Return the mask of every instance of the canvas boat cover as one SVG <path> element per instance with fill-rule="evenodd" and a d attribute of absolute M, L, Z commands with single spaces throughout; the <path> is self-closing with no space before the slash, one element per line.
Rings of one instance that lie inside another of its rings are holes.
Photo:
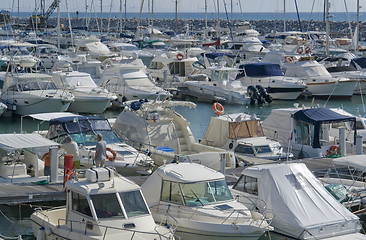
<path fill-rule="evenodd" d="M 341 204 L 326 190 L 322 184 L 309 170 L 304 163 L 291 163 L 289 164 L 275 164 L 255 166 L 243 170 L 242 174 L 258 178 L 258 197 L 265 201 L 267 209 L 275 210 L 275 217 L 272 223 L 273 226 L 281 229 L 292 236 L 300 236 L 305 229 L 310 231 L 313 228 L 332 226 L 332 224 L 343 223 L 351 229 L 357 232 L 358 217 L 350 212 Z M 353 222 L 352 228 L 348 223 Z"/>
<path fill-rule="evenodd" d="M 31 148 L 43 147 L 58 146 L 59 144 L 46 138 L 45 138 L 38 134 L 0 134 L 0 148 L 6 150 L 4 151 L 13 152 L 18 149 Z"/>
<path fill-rule="evenodd" d="M 356 168 L 356 169 L 361 171 L 366 172 L 366 155 L 350 155 L 352 156 L 347 156 L 333 159 L 333 164 L 338 165 L 348 166 L 351 167 Z"/>
<path fill-rule="evenodd" d="M 239 66 L 239 68 L 243 69 L 244 67 L 247 76 L 250 77 L 263 77 L 278 76 L 282 76 L 284 75 L 283 72 L 282 72 L 279 64 L 265 63 L 254 63 L 250 64 L 247 64 Z"/>
<path fill-rule="evenodd" d="M 356 119 L 355 117 L 343 115 L 336 112 L 328 108 L 311 108 L 309 109 L 305 109 L 297 111 L 293 116 L 293 119 L 298 120 L 314 125 L 314 130 L 313 147 L 316 148 L 320 148 L 320 144 L 319 137 L 321 128 L 321 124 L 324 124 L 338 122 L 343 122 L 352 121 L 354 122 L 354 126 L 356 126 Z M 354 137 L 356 138 L 356 128 L 355 131 Z"/>
<path fill-rule="evenodd" d="M 202 141 L 207 141 L 208 144 L 217 147 L 222 147 L 230 139 L 238 139 L 256 137 L 260 137 L 264 136 L 263 130 L 259 120 L 255 118 L 253 120 L 250 115 L 240 114 L 231 114 L 229 115 L 223 115 L 219 117 L 211 117 L 210 122 L 204 137 L 203 137 Z"/>

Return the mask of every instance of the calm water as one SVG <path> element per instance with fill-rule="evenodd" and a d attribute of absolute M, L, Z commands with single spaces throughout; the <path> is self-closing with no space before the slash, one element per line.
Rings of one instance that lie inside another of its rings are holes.
<path fill-rule="evenodd" d="M 244 17 L 244 20 L 283 20 L 283 12 L 251 12 L 240 14 L 242 13 L 234 12 L 233 15 L 233 19 L 238 20 L 242 20 Z M 348 19 L 351 21 L 356 21 L 356 12 L 348 12 L 348 16 L 346 12 L 331 12 L 332 17 L 332 21 L 347 21 Z M 178 12 L 178 19 L 205 19 L 205 12 Z M 318 21 L 323 21 L 323 12 L 301 12 L 300 15 L 301 20 L 308 20 L 312 19 Z M 154 19 L 175 19 L 175 12 L 154 12 Z M 297 20 L 297 16 L 295 12 L 289 12 L 285 14 L 287 20 Z M 139 12 L 127 12 L 126 16 L 129 19 L 136 18 L 136 20 L 139 16 Z M 217 12 L 207 12 L 207 19 L 217 19 Z M 28 12 L 20 12 L 19 15 L 21 17 L 29 17 L 34 13 Z M 120 12 L 114 12 L 110 14 L 112 18 L 120 18 Z M 142 18 L 152 18 L 150 13 L 142 12 Z M 366 14 L 360 12 L 360 21 L 366 21 Z M 89 13 L 87 17 L 95 18 L 95 17 L 99 18 L 101 13 L 93 13 L 91 17 Z M 226 12 L 220 12 L 220 19 L 227 19 Z M 86 16 L 85 12 L 79 11 L 78 17 L 83 18 Z M 103 12 L 103 18 L 109 18 L 109 12 Z M 70 17 L 77 17 L 76 12 L 70 12 Z M 63 12 L 59 14 L 62 17 L 67 17 L 67 12 Z M 18 16 L 18 12 L 15 12 L 10 15 Z M 51 17 L 57 17 L 55 12 Z M 122 13 L 122 18 L 124 18 L 124 13 Z M 232 13 L 228 13 L 229 18 Z"/>
<path fill-rule="evenodd" d="M 31 237 L 32 229 L 29 217 L 34 207 L 24 206 L 21 209 L 21 220 L 18 220 L 20 215 L 19 208 L 18 206 L 8 207 L 10 206 L 0 206 L 0 234 L 10 237 L 16 236 L 20 234 L 26 235 L 23 239 L 35 239 Z M 212 104 L 206 103 L 197 103 L 197 107 L 195 109 L 191 109 L 182 107 L 177 107 L 176 110 L 186 118 L 191 123 L 190 126 L 194 136 L 198 139 L 203 137 L 211 117 L 215 116 L 215 115 L 212 109 Z M 270 104 L 249 106 L 230 105 L 224 104 L 225 113 L 247 112 L 251 114 L 255 114 L 263 120 L 269 115 L 272 109 L 284 107 L 292 107 L 295 102 L 299 103 L 300 106 L 304 105 L 309 107 L 312 103 L 312 99 L 303 99 L 295 101 L 275 101 Z M 365 116 L 365 112 L 361 96 L 354 96 L 349 100 L 332 100 L 327 102 L 326 106 L 335 108 L 340 107 L 353 114 L 357 114 L 359 113 L 363 116 Z M 20 131 L 20 126 L 21 118 L 17 116 L 12 117 L 0 117 L 0 133 L 11 133 Z M 30 132 L 37 130 L 38 122 L 36 121 L 24 118 L 23 121 L 23 130 Z M 109 119 L 118 116 L 119 112 L 118 110 L 109 110 L 103 115 Z M 314 105 L 324 106 L 326 102 L 325 100 L 315 100 Z M 47 129 L 46 124 L 42 128 Z"/>

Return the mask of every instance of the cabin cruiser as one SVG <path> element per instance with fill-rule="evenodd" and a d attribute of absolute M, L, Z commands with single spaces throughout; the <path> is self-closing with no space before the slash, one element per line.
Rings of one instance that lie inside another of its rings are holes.
<path fill-rule="evenodd" d="M 146 99 L 153 100 L 162 100 L 173 95 L 160 87 L 156 86 L 148 77 L 142 68 L 137 64 L 116 64 L 104 70 L 101 81 L 101 86 L 105 88 L 109 91 L 117 94 L 118 98 L 114 103 L 116 105 L 120 105 L 124 102 L 130 100 Z"/>
<path fill-rule="evenodd" d="M 83 113 L 100 113 L 104 112 L 107 108 L 111 106 L 112 102 L 118 98 L 115 94 L 108 92 L 108 90 L 102 87 L 98 87 L 93 80 L 89 74 L 77 71 L 73 71 L 71 67 L 67 67 L 62 69 L 61 71 L 56 71 L 52 73 L 52 77 L 53 81 L 59 89 L 64 89 L 62 90 L 68 91 L 74 96 L 74 100 L 69 107 L 68 111 L 72 112 Z"/>
<path fill-rule="evenodd" d="M 195 103 L 184 101 L 137 101 L 129 103 L 118 116 L 113 126 L 114 131 L 129 144 L 139 149 L 143 152 L 148 151 L 150 155 L 154 160 L 156 165 L 162 165 L 166 162 L 194 162 L 199 163 L 217 170 L 222 170 L 222 167 L 229 168 L 234 168 L 236 164 L 235 157 L 233 153 L 222 149 L 197 143 L 190 129 L 188 121 L 182 116 L 175 111 L 175 107 L 183 107 L 196 108 Z"/>
<path fill-rule="evenodd" d="M 257 86 L 259 85 L 265 88 L 266 92 L 274 99 L 287 100 L 294 100 L 305 90 L 306 86 L 304 82 L 298 78 L 285 76 L 282 71 L 279 64 L 263 63 L 253 63 L 247 64 L 239 65 L 239 73 L 236 78 L 236 79 L 241 81 L 242 85 L 247 88 L 250 86 Z"/>
<path fill-rule="evenodd" d="M 246 105 L 251 101 L 250 96 L 243 89 L 241 84 L 239 80 L 234 80 L 237 73 L 238 73 L 238 69 L 234 68 L 224 67 L 210 67 L 209 69 L 212 71 L 211 78 L 203 80 L 198 80 L 191 76 L 188 80 L 184 81 L 178 89 L 178 94 L 180 97 L 187 96 L 191 96 L 196 98 L 200 101 L 211 102 L 219 101 L 224 103 L 239 104 Z"/>
<path fill-rule="evenodd" d="M 4 79 L 4 83 L 0 99 L 14 110 L 16 114 L 23 115 L 27 115 L 36 113 L 55 112 L 65 112 L 73 101 L 74 97 L 71 93 L 65 91 L 57 88 L 53 82 L 51 76 L 49 75 L 37 73 L 7 73 L 0 77 Z"/>
<path fill-rule="evenodd" d="M 270 115 L 262 123 L 264 133 L 267 138 L 273 139 L 281 143 L 285 150 L 293 153 L 295 158 L 312 158 L 323 157 L 331 154 L 331 150 L 338 149 L 341 142 L 340 134 L 336 133 L 344 126 L 344 122 L 349 122 L 355 128 L 347 130 L 354 133 L 352 134 L 346 134 L 345 145 L 345 151 L 352 154 L 356 139 L 356 131 L 355 127 L 356 121 L 356 117 L 342 114 L 342 110 L 323 108 L 299 108 L 296 105 L 295 108 L 287 108 L 273 109 Z"/>
<path fill-rule="evenodd" d="M 203 138 L 200 143 L 210 146 L 218 147 L 229 151 L 233 151 L 239 160 L 245 160 L 245 156 L 274 160 L 287 160 L 293 157 L 293 155 L 284 152 L 279 142 L 271 139 L 267 139 L 264 135 L 260 120 L 257 116 L 243 113 L 238 113 L 234 114 L 226 114 L 215 117 L 211 117 L 209 125 Z"/>
<path fill-rule="evenodd" d="M 285 65 L 286 69 L 285 76 L 293 77 L 297 77 L 306 83 L 309 94 L 315 97 L 324 98 L 351 98 L 354 92 L 355 87 L 357 82 L 349 79 L 350 78 L 338 78 L 334 77 L 328 72 L 324 66 L 319 63 L 315 61 L 300 61 L 298 62 L 292 62 Z"/>
<path fill-rule="evenodd" d="M 300 239 L 366 239 L 366 235 L 359 233 L 361 228 L 359 220 L 357 216 L 350 212 L 330 194 L 322 184 L 310 171 L 304 163 L 283 163 L 281 164 L 267 164 L 252 166 L 243 170 L 240 177 L 232 187 L 231 192 L 233 196 L 250 209 L 258 209 L 264 212 L 274 213 L 274 217 L 271 225 L 275 229 L 269 233 L 271 239 L 287 239 L 291 240 Z"/>
<path fill-rule="evenodd" d="M 96 240 L 109 239 L 113 240 L 122 239 L 141 239 L 152 240 L 156 239 L 167 240 L 174 240 L 174 227 L 155 224 L 154 220 L 138 185 L 119 175 L 111 169 L 107 168 L 92 168 L 83 171 L 85 172 L 78 171 L 78 177 L 75 173 L 72 179 L 68 180 L 65 185 L 66 191 L 66 206 L 59 207 L 46 210 L 37 208 L 30 218 L 32 224 L 34 235 L 39 239 L 54 239 L 58 238 L 69 239 L 85 239 Z M 168 215 L 166 219 L 170 219 Z"/>
<path fill-rule="evenodd" d="M 134 148 L 128 145 L 115 135 L 107 119 L 91 116 L 90 117 L 77 115 L 76 116 L 60 117 L 50 119 L 49 125 L 49 129 L 46 137 L 59 143 L 63 143 L 66 137 L 70 136 L 79 146 L 80 162 L 82 166 L 89 167 L 93 166 L 95 151 L 95 147 L 97 142 L 96 137 L 98 133 L 102 134 L 104 140 L 107 144 L 107 151 L 108 159 L 105 163 L 105 166 L 111 166 L 116 168 L 118 172 L 125 175 L 146 174 L 151 174 L 151 170 L 153 165 L 153 160 L 145 154 L 139 152 Z M 33 115 L 34 118 L 37 117 Z"/>
<path fill-rule="evenodd" d="M 226 184 L 225 179 L 223 174 L 216 171 L 205 166 L 194 163 L 175 163 L 165 165 L 158 168 L 147 180 L 141 187 L 143 193 L 146 198 L 149 207 L 156 222 L 170 222 L 165 220 L 165 214 L 169 214 L 176 219 L 178 223 L 177 234 L 184 239 L 212 239 L 216 240 L 223 239 L 259 239 L 265 232 L 271 228 L 262 214 L 254 211 L 249 211 L 246 206 L 236 201 L 231 194 L 229 189 Z"/>
<path fill-rule="evenodd" d="M 58 168 L 58 164 L 52 164 L 57 162 L 57 151 L 59 144 L 44 137 L 36 133 L 28 134 L 12 133 L 14 134 L 0 134 L 0 183 L 24 183 L 44 181 L 62 181 L 63 173 Z M 44 175 L 44 170 L 45 162 L 41 159 L 45 153 L 50 151 L 51 148 L 51 178 Z"/>

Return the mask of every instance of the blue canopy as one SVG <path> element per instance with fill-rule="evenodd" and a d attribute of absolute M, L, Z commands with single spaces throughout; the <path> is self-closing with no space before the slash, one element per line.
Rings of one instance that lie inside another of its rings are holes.
<path fill-rule="evenodd" d="M 356 68 L 356 64 L 360 66 L 362 68 L 366 68 L 366 57 L 359 57 L 361 58 L 356 58 L 352 59 L 350 65 Z"/>
<path fill-rule="evenodd" d="M 251 63 L 253 64 L 248 64 L 239 66 L 239 68 L 243 69 L 244 67 L 246 75 L 250 77 L 258 77 L 277 76 L 282 76 L 284 75 L 283 72 L 282 72 L 279 64 L 265 63 Z"/>
<path fill-rule="evenodd" d="M 231 58 L 235 58 L 235 55 L 230 54 L 226 53 L 216 52 L 212 52 L 214 53 L 201 53 L 202 57 L 203 56 L 205 55 L 207 58 L 214 59 L 218 57 L 227 56 Z"/>
<path fill-rule="evenodd" d="M 293 116 L 293 119 L 298 120 L 314 125 L 314 129 L 313 146 L 315 148 L 320 148 L 320 144 L 319 137 L 321 128 L 321 124 L 333 123 L 338 122 L 343 122 L 352 121 L 354 122 L 353 126 L 355 127 L 354 131 L 354 141 L 356 141 L 356 118 L 351 116 L 346 116 L 338 113 L 328 108 L 313 108 L 309 109 L 306 109 L 297 111 Z"/>

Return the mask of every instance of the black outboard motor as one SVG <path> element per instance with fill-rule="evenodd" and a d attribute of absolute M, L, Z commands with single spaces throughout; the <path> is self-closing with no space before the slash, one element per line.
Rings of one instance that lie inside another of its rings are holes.
<path fill-rule="evenodd" d="M 247 92 L 250 97 L 250 104 L 255 104 L 255 100 L 256 102 L 257 100 L 258 104 L 262 104 L 264 101 L 257 89 L 256 87 L 252 86 L 248 86 L 247 91 Z"/>
<path fill-rule="evenodd" d="M 266 102 L 271 103 L 273 100 L 271 96 L 269 95 L 264 87 L 260 85 L 257 85 L 256 87 L 258 90 L 260 95 L 264 98 Z"/>

